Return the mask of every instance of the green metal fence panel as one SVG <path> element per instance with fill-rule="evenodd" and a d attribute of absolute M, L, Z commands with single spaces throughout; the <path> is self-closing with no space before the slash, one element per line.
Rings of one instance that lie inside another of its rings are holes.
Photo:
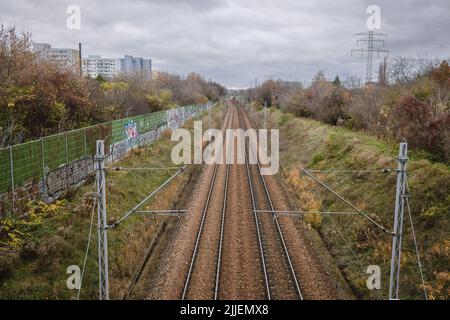
<path fill-rule="evenodd" d="M 67 140 L 68 156 L 69 162 L 70 162 L 83 158 L 85 154 L 84 136 L 84 132 L 86 132 L 82 129 L 77 130 L 73 131 L 67 133 Z"/>
<path fill-rule="evenodd" d="M 86 127 L 85 130 L 86 137 L 87 149 L 86 155 L 88 156 L 92 156 L 95 154 L 96 142 L 99 138 L 99 128 L 96 124 L 95 126 Z"/>
<path fill-rule="evenodd" d="M 135 120 L 137 124 L 138 131 L 141 135 L 141 133 L 145 133 L 147 131 L 145 127 L 145 124 L 144 115 L 140 115 L 135 117 Z"/>
<path fill-rule="evenodd" d="M 150 129 L 155 129 L 158 127 L 165 125 L 167 125 L 167 118 L 166 111 L 158 111 L 160 112 L 156 112 L 149 115 L 150 117 Z"/>
<path fill-rule="evenodd" d="M 2 193 L 6 192 L 11 189 L 11 182 L 10 161 L 10 149 L 8 148 L 3 148 L 5 149 L 0 149 L 0 193 Z"/>
<path fill-rule="evenodd" d="M 122 119 L 118 120 L 116 120 L 112 121 L 111 128 L 112 126 L 112 143 L 116 143 L 121 141 L 124 139 L 123 130 Z"/>
<path fill-rule="evenodd" d="M 103 123 L 98 125 L 98 135 L 99 133 L 98 139 L 106 141 L 105 142 L 105 154 L 109 154 L 109 148 L 112 142 L 112 122 L 106 122 L 108 123 Z M 95 143 L 94 141 L 94 151 L 95 149 L 96 141 Z"/>
<path fill-rule="evenodd" d="M 6 192 L 12 189 L 12 179 L 16 187 L 31 179 L 38 179 L 42 177 L 45 170 L 54 170 L 64 165 L 87 156 L 93 156 L 95 152 L 96 140 L 101 139 L 105 140 L 106 149 L 108 152 L 110 144 L 119 142 L 126 138 L 124 127 L 127 122 L 132 121 L 136 122 L 139 133 L 144 133 L 167 124 L 166 110 L 122 119 L 100 124 L 93 126 L 50 136 L 37 140 L 13 146 L 12 148 L 6 148 L 0 149 L 0 193 Z M 196 107 L 195 105 L 185 107 L 185 111 L 190 114 L 195 111 Z M 13 169 L 11 175 L 10 154 L 12 154 L 12 165 Z"/>
<path fill-rule="evenodd" d="M 68 155 L 66 152 L 66 135 L 63 133 L 61 134 L 54 135 L 43 138 L 44 150 L 44 159 L 45 167 L 50 170 L 54 170 L 67 163 L 68 161 Z"/>
<path fill-rule="evenodd" d="M 14 187 L 19 186 L 23 184 L 30 179 L 39 179 L 42 175 L 42 161 L 41 146 L 39 141 L 32 141 L 30 142 L 12 146 L 13 171 Z"/>

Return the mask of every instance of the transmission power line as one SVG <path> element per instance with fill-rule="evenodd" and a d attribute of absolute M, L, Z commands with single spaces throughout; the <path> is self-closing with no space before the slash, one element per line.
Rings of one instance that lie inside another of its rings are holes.
<path fill-rule="evenodd" d="M 373 64 L 373 57 L 375 52 L 379 58 L 380 53 L 384 53 L 389 55 L 389 50 L 385 49 L 385 40 L 381 39 L 382 37 L 386 37 L 387 34 L 371 30 L 367 32 L 357 33 L 356 32 L 355 36 L 363 37 L 357 40 L 357 49 L 352 49 L 351 52 L 353 56 L 353 52 L 360 52 L 363 57 L 365 52 L 367 56 L 366 69 L 366 73 L 365 77 L 366 79 L 366 83 L 372 82 Z M 360 47 L 360 43 L 367 43 L 367 47 Z"/>

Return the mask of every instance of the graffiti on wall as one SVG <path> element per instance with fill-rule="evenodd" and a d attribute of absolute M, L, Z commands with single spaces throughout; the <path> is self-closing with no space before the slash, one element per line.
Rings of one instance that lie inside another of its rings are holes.
<path fill-rule="evenodd" d="M 179 128 L 181 125 L 183 120 L 184 108 L 175 108 L 177 109 L 173 109 L 167 110 L 167 123 L 168 127 L 172 129 Z"/>
<path fill-rule="evenodd" d="M 92 157 L 87 157 L 82 159 L 76 160 L 55 170 L 49 171 L 45 177 L 46 196 L 54 199 L 57 198 L 71 188 L 71 187 L 79 185 L 86 177 L 94 171 L 94 163 Z"/>
<path fill-rule="evenodd" d="M 124 128 L 125 135 L 128 142 L 130 146 L 132 146 L 136 144 L 139 136 L 137 123 L 135 121 L 131 120 L 129 120 L 129 121 L 125 123 Z"/>
<path fill-rule="evenodd" d="M 14 203 L 18 205 L 22 202 L 38 199 L 42 199 L 47 202 L 51 202 L 65 194 L 68 190 L 81 184 L 90 175 L 94 172 L 94 164 L 93 157 L 84 157 L 67 164 L 63 165 L 56 169 L 52 170 L 45 168 L 46 174 L 38 180 L 32 178 L 21 186 L 16 188 L 14 192 L 11 191 L 0 194 L 0 217 L 2 212 L 5 212 Z M 110 151 L 106 159 L 107 163 L 111 163 L 123 158 L 134 147 L 147 145 L 158 139 L 166 128 L 180 128 L 185 122 L 185 121 L 198 114 L 200 110 L 204 110 L 208 105 L 204 105 L 192 110 L 184 107 L 168 110 L 166 114 L 167 118 L 167 123 L 153 130 L 140 134 L 138 130 L 138 125 L 135 121 L 131 120 L 126 123 L 123 128 L 126 139 L 112 145 L 110 145 Z"/>

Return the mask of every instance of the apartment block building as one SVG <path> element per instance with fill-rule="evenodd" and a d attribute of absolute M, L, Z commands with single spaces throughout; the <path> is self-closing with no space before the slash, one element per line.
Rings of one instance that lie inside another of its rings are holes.
<path fill-rule="evenodd" d="M 51 44 L 45 43 L 33 43 L 33 52 L 38 55 L 38 57 L 48 60 L 57 62 L 64 66 L 68 67 L 72 67 L 79 68 L 79 50 L 72 49 L 66 48 L 52 48 Z"/>
<path fill-rule="evenodd" d="M 151 59 L 140 58 L 129 55 L 125 55 L 124 58 L 107 58 L 96 55 L 90 55 L 86 58 L 82 59 L 82 67 L 83 75 L 95 78 L 100 75 L 105 78 L 112 78 L 122 73 L 129 74 L 139 74 L 151 80 L 152 68 Z"/>
<path fill-rule="evenodd" d="M 88 76 L 95 78 L 100 75 L 105 78 L 112 78 L 122 73 L 129 74 L 137 74 L 150 79 L 152 78 L 152 60 L 139 57 L 134 57 L 130 55 L 126 55 L 122 58 L 109 58 L 98 55 L 90 55 L 86 58 L 83 58 L 81 62 L 82 72 L 83 76 Z M 79 59 L 80 54 L 79 50 L 64 48 L 53 48 L 49 43 L 33 43 L 33 52 L 42 59 L 58 62 L 60 64 L 67 67 L 73 67 L 79 71 L 80 60 Z"/>
<path fill-rule="evenodd" d="M 121 72 L 130 73 L 141 73 L 145 75 L 147 77 L 151 78 L 152 72 L 152 64 L 151 59 L 146 59 L 138 57 L 134 57 L 130 55 L 125 55 L 124 58 L 120 58 L 121 68 Z"/>
<path fill-rule="evenodd" d="M 105 58 L 98 55 L 90 55 L 86 58 L 82 58 L 82 72 L 84 76 L 88 76 L 94 78 L 98 76 L 102 76 L 104 78 L 112 78 L 118 75 L 121 71 L 121 63 L 120 59 L 114 58 Z"/>

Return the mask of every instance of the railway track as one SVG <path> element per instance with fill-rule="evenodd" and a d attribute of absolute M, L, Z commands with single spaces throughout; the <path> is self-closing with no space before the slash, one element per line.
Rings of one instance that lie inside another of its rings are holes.
<path fill-rule="evenodd" d="M 214 170 L 209 184 L 208 193 L 202 213 L 202 217 L 196 238 L 194 249 L 192 254 L 188 271 L 186 277 L 181 298 L 182 300 L 194 298 L 217 299 L 219 290 L 220 270 L 223 244 L 224 224 L 227 200 L 230 165 L 225 163 L 225 165 L 216 163 L 214 166 Z M 196 264 L 202 254 L 205 259 L 210 259 L 211 255 L 216 256 L 215 262 L 214 285 L 213 289 L 214 291 L 213 297 L 209 296 L 209 291 L 208 289 L 211 276 L 206 275 L 201 270 L 196 270 Z M 227 129 L 233 122 L 234 107 L 229 112 L 226 119 L 224 128 Z M 217 211 L 211 208 L 212 201 L 220 199 L 221 206 L 220 215 L 217 215 Z M 214 239 L 217 230 L 212 229 L 219 224 L 219 239 Z M 200 293 L 199 286 L 192 285 L 192 282 L 200 283 L 200 288 L 207 289 Z M 204 232 L 206 224 L 210 228 L 209 236 Z M 220 151 L 219 158 L 224 156 L 223 151 L 223 145 Z M 221 185 L 223 185 L 223 189 L 219 190 Z M 191 286 L 194 288 L 191 293 Z M 219 191 L 215 193 L 213 198 L 214 191 Z"/>
<path fill-rule="evenodd" d="M 303 297 L 281 227 L 276 217 L 268 213 L 258 213 L 258 210 L 276 211 L 266 182 L 260 171 L 260 164 L 250 164 L 248 158 L 251 152 L 256 153 L 253 145 L 249 142 L 244 144 L 246 164 L 215 163 L 208 169 L 203 186 L 206 196 L 199 203 L 195 236 L 192 232 L 192 249 L 186 248 L 189 252 L 183 280 L 179 282 L 181 300 L 212 299 L 303 299 Z M 228 128 L 241 128 L 245 130 L 251 125 L 242 108 L 231 103 L 225 116 L 222 131 Z M 228 146 L 221 148 L 219 157 L 230 156 L 231 149 Z"/>
<path fill-rule="evenodd" d="M 249 143 L 245 145 L 247 178 L 250 190 L 254 217 L 259 245 L 267 299 L 299 299 L 303 300 L 303 295 L 292 262 L 281 227 L 277 219 L 274 215 L 275 210 L 271 196 L 264 177 L 261 173 L 261 169 L 259 161 L 254 165 L 250 165 L 248 159 L 250 151 L 256 156 L 256 150 L 249 139 Z M 239 109 L 241 128 L 245 130 L 249 127 L 243 112 Z M 271 216 L 264 215 L 260 217 L 256 210 L 266 209 L 272 212 Z"/>
<path fill-rule="evenodd" d="M 237 144 L 233 144 L 233 150 L 230 145 L 226 145 L 229 152 L 233 151 L 233 164 L 229 166 L 229 172 L 230 176 L 229 181 L 230 189 L 225 218 L 223 225 L 223 254 L 219 263 L 221 267 L 219 272 L 216 274 L 219 278 L 218 283 L 220 284 L 218 292 L 216 294 L 216 299 L 233 300 L 237 299 L 254 300 L 266 299 L 264 280 L 260 252 L 257 231 L 252 212 L 253 208 L 250 200 L 251 196 L 247 181 L 246 168 L 245 164 L 241 164 L 237 163 Z M 234 115 L 233 128 L 236 129 L 240 128 L 239 113 L 235 111 Z M 236 110 L 237 106 L 231 106 Z"/>

